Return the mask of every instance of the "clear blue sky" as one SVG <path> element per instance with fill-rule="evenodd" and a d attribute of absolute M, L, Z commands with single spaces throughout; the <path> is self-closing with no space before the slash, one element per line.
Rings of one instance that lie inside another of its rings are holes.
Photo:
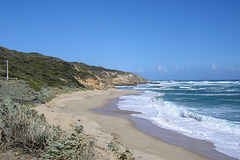
<path fill-rule="evenodd" d="M 132 72 L 136 73 L 150 80 L 159 79 L 240 79 L 240 0 L 125 0 L 13 0 L 1 0 L 0 5 L 0 45 L 8 48 L 26 52 L 38 52 L 45 55 L 57 57 L 67 61 L 75 61 L 98 66 Z"/>

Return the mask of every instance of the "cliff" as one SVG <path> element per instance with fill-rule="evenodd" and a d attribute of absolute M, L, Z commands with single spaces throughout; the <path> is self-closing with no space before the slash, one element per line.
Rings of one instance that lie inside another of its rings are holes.
<path fill-rule="evenodd" d="M 111 88 L 115 86 L 132 85 L 142 84 L 147 83 L 147 80 L 133 73 L 120 71 L 116 70 L 106 69 L 102 67 L 90 66 L 83 63 L 76 63 L 75 61 L 74 65 L 76 70 L 87 70 L 90 74 L 94 75 L 94 79 L 93 77 L 89 77 L 85 79 L 82 79 L 78 77 L 77 78 L 81 83 L 86 85 L 91 86 L 96 89 L 98 89 Z"/>
<path fill-rule="evenodd" d="M 68 86 L 73 87 L 89 89 L 97 89 L 101 90 L 111 88 L 116 85 L 136 85 L 140 83 L 147 83 L 147 81 L 141 77 L 133 73 L 119 71 L 117 70 L 106 69 L 102 67 L 91 66 L 83 63 L 75 62 L 67 62 L 55 57 L 45 56 L 41 54 L 33 52 L 28 53 L 20 52 L 13 50 L 8 49 L 0 46 L 0 63 L 1 68 L 0 77 L 5 77 L 6 73 L 3 72 L 6 70 L 6 65 L 3 65 L 6 60 L 9 60 L 9 77 L 13 77 L 27 81 L 36 90 L 40 90 L 41 87 L 48 87 L 46 86 L 57 87 Z"/>

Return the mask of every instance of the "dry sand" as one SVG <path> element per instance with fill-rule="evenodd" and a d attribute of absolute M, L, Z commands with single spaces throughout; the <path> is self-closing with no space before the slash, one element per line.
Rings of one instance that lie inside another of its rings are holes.
<path fill-rule="evenodd" d="M 178 146 L 172 145 L 162 141 L 135 128 L 133 122 L 124 118 L 102 114 L 92 111 L 95 108 L 105 107 L 110 103 L 109 100 L 115 98 L 128 94 L 134 94 L 138 93 L 134 91 L 111 89 L 104 91 L 86 91 L 78 92 L 67 94 L 60 95 L 55 98 L 51 101 L 45 104 L 40 105 L 35 108 L 40 114 L 43 113 L 46 117 L 47 121 L 51 124 L 60 125 L 62 129 L 67 131 L 76 125 L 83 125 L 86 133 L 90 139 L 95 141 L 96 147 L 99 152 L 106 150 L 108 144 L 112 141 L 119 142 L 123 146 L 130 148 L 130 150 L 135 158 L 135 159 L 148 160 L 204 160 L 208 158 Z M 108 155 L 108 159 L 116 159 L 109 150 Z M 128 114 L 128 112 L 124 112 L 121 114 Z"/>

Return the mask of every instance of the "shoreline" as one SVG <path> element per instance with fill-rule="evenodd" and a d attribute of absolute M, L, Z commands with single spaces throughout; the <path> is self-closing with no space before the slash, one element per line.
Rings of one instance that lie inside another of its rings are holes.
<path fill-rule="evenodd" d="M 97 108 L 92 110 L 103 114 L 106 114 L 125 118 L 133 122 L 135 127 L 140 131 L 148 134 L 167 143 L 181 147 L 193 152 L 207 157 L 207 158 L 219 160 L 238 160 L 223 153 L 217 151 L 212 143 L 208 141 L 195 139 L 167 129 L 165 129 L 155 125 L 151 122 L 145 119 L 132 116 L 131 114 L 140 114 L 142 113 L 132 111 L 128 111 L 120 110 L 117 106 L 118 101 L 121 99 L 117 98 L 115 99 L 111 99 L 111 104 L 103 108 Z"/>
<path fill-rule="evenodd" d="M 102 152 L 107 149 L 107 145 L 113 141 L 119 142 L 124 147 L 129 147 L 133 155 L 136 159 L 150 159 L 155 160 L 168 159 L 191 160 L 191 159 L 200 160 L 209 159 L 209 158 L 176 145 L 170 144 L 163 141 L 138 129 L 138 126 L 130 120 L 125 118 L 99 113 L 95 111 L 96 107 L 102 109 L 113 104 L 110 100 L 118 98 L 121 96 L 129 94 L 136 94 L 139 92 L 126 90 L 111 89 L 104 91 L 83 91 L 60 95 L 55 98 L 51 101 L 45 104 L 40 105 L 34 108 L 39 114 L 43 113 L 50 124 L 59 125 L 63 130 L 68 131 L 73 125 L 83 125 L 85 131 L 89 138 L 94 140 L 97 147 L 97 151 Z M 129 111 L 121 111 L 121 115 L 130 116 Z M 114 159 L 110 154 L 109 159 Z M 114 114 L 119 114 L 119 110 L 118 112 Z"/>

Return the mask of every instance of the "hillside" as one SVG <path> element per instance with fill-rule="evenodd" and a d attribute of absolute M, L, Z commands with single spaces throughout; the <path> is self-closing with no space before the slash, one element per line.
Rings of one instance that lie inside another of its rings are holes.
<path fill-rule="evenodd" d="M 33 52 L 28 53 L 20 52 L 13 50 L 8 49 L 0 46 L 0 70 L 6 71 L 6 65 L 4 64 L 7 59 L 9 62 L 9 77 L 12 77 L 27 81 L 35 90 L 39 90 L 43 87 L 51 86 L 52 87 L 60 87 L 65 86 L 81 88 L 90 89 L 97 89 L 101 90 L 111 88 L 115 85 L 135 85 L 141 83 L 147 83 L 147 81 L 141 77 L 135 74 L 116 70 L 106 69 L 102 67 L 90 66 L 86 64 L 82 63 L 74 62 L 67 62 L 55 57 L 45 56 L 41 54 Z M 5 77 L 6 73 L 0 71 L 0 77 Z"/>

